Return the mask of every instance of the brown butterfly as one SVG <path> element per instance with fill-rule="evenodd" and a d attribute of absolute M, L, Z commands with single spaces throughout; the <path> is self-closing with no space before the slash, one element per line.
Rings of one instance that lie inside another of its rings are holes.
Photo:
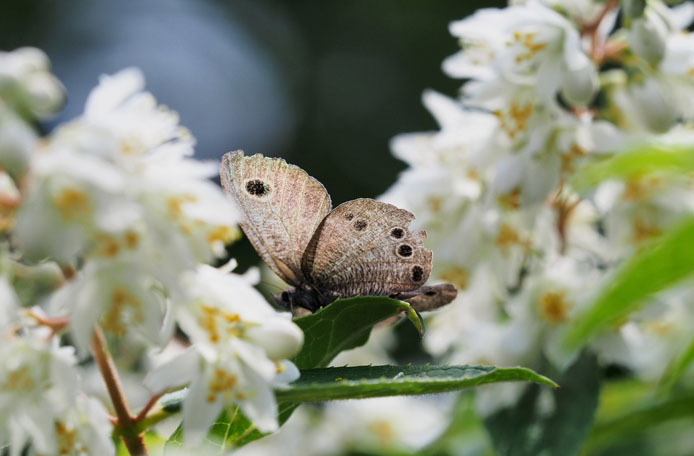
<path fill-rule="evenodd" d="M 449 303 L 458 295 L 452 284 L 424 286 L 432 267 L 432 252 L 422 247 L 425 231 L 411 232 L 408 228 L 415 215 L 392 205 L 370 199 L 358 199 L 346 202 L 331 211 L 331 199 L 323 185 L 300 168 L 277 158 L 263 157 L 260 153 L 246 158 L 241 150 L 224 154 L 220 167 L 221 182 L 227 194 L 232 197 L 245 217 L 240 226 L 268 267 L 292 287 L 275 298 L 279 304 L 290 309 L 301 307 L 313 312 L 337 299 L 361 295 L 388 296 L 410 302 L 419 311 L 430 310 Z"/>

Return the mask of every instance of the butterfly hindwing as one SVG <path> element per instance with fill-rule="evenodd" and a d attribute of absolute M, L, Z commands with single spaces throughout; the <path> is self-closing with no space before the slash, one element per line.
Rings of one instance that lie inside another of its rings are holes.
<path fill-rule="evenodd" d="M 224 154 L 220 167 L 221 182 L 227 194 L 231 196 L 244 215 L 244 220 L 240 225 L 254 247 L 269 267 L 289 284 L 296 286 L 302 282 L 301 260 L 304 252 L 315 230 L 331 209 L 330 197 L 321 183 L 297 166 L 286 163 L 283 159 L 266 157 L 259 154 L 247 157 L 240 150 Z"/>
<path fill-rule="evenodd" d="M 424 231 L 410 232 L 409 226 L 414 217 L 410 212 L 388 204 L 369 199 L 357 199 L 340 205 L 326 217 L 318 227 L 309 244 L 302 260 L 302 272 L 308 282 L 319 290 L 340 297 L 359 295 L 385 295 L 417 289 L 426 282 L 432 267 L 432 253 L 423 247 L 422 242 L 426 235 Z"/>

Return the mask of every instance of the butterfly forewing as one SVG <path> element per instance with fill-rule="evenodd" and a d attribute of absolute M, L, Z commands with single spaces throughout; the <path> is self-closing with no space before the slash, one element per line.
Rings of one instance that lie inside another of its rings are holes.
<path fill-rule="evenodd" d="M 432 253 L 423 247 L 424 232 L 411 232 L 408 227 L 414 216 L 409 212 L 389 204 L 369 199 L 357 199 L 340 205 L 326 217 L 318 227 L 309 244 L 302 260 L 302 269 L 305 279 L 319 290 L 342 297 L 357 295 L 384 295 L 417 289 L 426 281 L 431 271 Z"/>
<path fill-rule="evenodd" d="M 270 268 L 289 284 L 297 286 L 302 282 L 301 260 L 305 250 L 315 230 L 331 209 L 330 197 L 322 184 L 297 166 L 286 163 L 283 159 L 266 157 L 258 154 L 246 158 L 242 151 L 233 151 L 223 155 L 220 171 L 221 182 L 227 194 L 233 198 L 243 213 L 245 219 L 240 225 L 256 250 Z"/>

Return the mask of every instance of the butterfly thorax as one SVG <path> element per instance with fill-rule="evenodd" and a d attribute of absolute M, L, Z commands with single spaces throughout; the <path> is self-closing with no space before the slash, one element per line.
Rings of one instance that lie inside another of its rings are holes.
<path fill-rule="evenodd" d="M 292 287 L 283 292 L 279 295 L 275 297 L 276 303 L 281 307 L 292 311 L 297 308 L 304 308 L 314 312 L 336 300 L 339 296 L 333 293 L 325 293 L 307 284 L 296 287 Z"/>

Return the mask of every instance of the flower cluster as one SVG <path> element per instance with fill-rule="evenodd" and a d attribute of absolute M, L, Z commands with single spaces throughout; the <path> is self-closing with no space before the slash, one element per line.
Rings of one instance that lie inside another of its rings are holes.
<path fill-rule="evenodd" d="M 393 153 L 410 165 L 382 199 L 416 212 L 421 227 L 427 229 L 436 260 L 432 277 L 456 284 L 462 292 L 456 301 L 431 319 L 425 344 L 429 351 L 453 362 L 535 366 L 543 357 L 562 370 L 573 360 L 556 346 L 564 331 L 620 261 L 694 209 L 692 176 L 666 180 L 647 175 L 603 183 L 589 199 L 578 195 L 567 182 L 577 167 L 615 152 L 629 144 L 651 140 L 690 145 L 694 140 L 692 102 L 694 95 L 694 37 L 683 29 L 694 20 L 694 5 L 688 2 L 671 8 L 661 1 L 627 2 L 646 6 L 629 10 L 614 1 L 514 0 L 509 7 L 484 9 L 451 25 L 450 32 L 460 40 L 462 50 L 444 61 L 443 68 L 450 76 L 467 79 L 456 99 L 427 90 L 422 100 L 440 126 L 439 131 L 399 135 L 392 142 Z M 692 313 L 681 303 L 694 296 L 691 284 L 658 296 L 641 312 L 590 344 L 603 362 L 622 364 L 646 379 L 656 379 L 686 338 L 684 327 L 691 327 Z M 478 404 L 485 413 L 515 402 L 523 386 L 515 385 L 480 396 Z"/>
<path fill-rule="evenodd" d="M 114 401 L 115 419 L 97 399 L 87 395 L 76 362 L 95 349 L 94 329 L 131 346 L 163 348 L 173 337 L 176 326 L 188 336 L 191 347 L 176 358 L 152 370 L 146 382 L 155 398 L 170 388 L 191 386 L 184 408 L 186 430 L 192 444 L 200 441 L 220 410 L 236 405 L 265 432 L 277 428 L 277 410 L 273 390 L 299 377 L 297 369 L 287 360 L 300 348 L 304 335 L 288 316 L 275 312 L 253 288 L 253 278 L 234 275 L 229 267 L 218 269 L 206 265 L 226 255 L 225 246 L 239 236 L 237 211 L 211 179 L 217 173 L 217 164 L 193 160 L 195 138 L 179 124 L 176 113 L 158 104 L 151 94 L 143 91 L 144 79 L 137 69 L 127 69 L 112 76 L 104 76 L 88 97 L 83 115 L 57 127 L 46 137 L 40 137 L 32 124 L 61 107 L 64 93 L 41 50 L 27 48 L 0 54 L 0 229 L 4 234 L 0 250 L 0 434 L 0 446 L 9 444 L 13 456 L 28 447 L 33 454 L 115 454 L 111 431 L 123 417 Z"/>

